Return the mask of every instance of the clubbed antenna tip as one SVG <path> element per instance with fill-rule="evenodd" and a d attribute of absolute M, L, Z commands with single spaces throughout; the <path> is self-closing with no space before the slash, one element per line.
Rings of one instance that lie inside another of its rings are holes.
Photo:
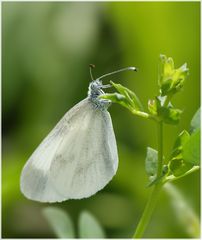
<path fill-rule="evenodd" d="M 137 73 L 138 69 L 135 67 L 129 67 L 129 70 L 136 71 Z"/>
<path fill-rule="evenodd" d="M 90 69 L 91 68 L 95 68 L 95 65 L 93 64 L 89 64 Z"/>

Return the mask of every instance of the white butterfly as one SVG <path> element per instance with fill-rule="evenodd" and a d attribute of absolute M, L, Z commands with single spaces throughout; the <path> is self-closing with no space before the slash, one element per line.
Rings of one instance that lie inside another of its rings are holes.
<path fill-rule="evenodd" d="M 100 79 L 121 71 L 137 69 L 130 67 L 106 74 L 95 80 L 90 83 L 87 98 L 80 102 L 68 111 L 55 127 L 42 142 L 27 161 L 22 171 L 20 185 L 22 193 L 29 199 L 44 202 L 60 202 L 69 199 L 79 199 L 88 197 L 100 190 L 110 181 L 117 171 L 118 165 L 118 158 L 116 142 L 110 115 L 107 109 L 112 101 L 99 98 L 100 95 L 104 94 L 103 88 L 109 87 L 109 85 L 103 85 Z"/>

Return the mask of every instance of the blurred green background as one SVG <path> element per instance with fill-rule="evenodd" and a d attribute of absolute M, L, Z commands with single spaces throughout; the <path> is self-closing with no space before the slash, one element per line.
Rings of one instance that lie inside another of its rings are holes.
<path fill-rule="evenodd" d="M 90 80 L 88 67 L 89 63 L 95 63 L 94 75 L 98 76 L 122 67 L 134 65 L 140 70 L 136 73 L 126 72 L 108 79 L 122 84 L 135 91 L 146 108 L 148 99 L 158 94 L 157 77 L 158 58 L 161 53 L 173 57 L 177 68 L 187 61 L 190 72 L 183 92 L 176 96 L 173 103 L 184 111 L 179 126 L 166 126 L 164 138 L 165 153 L 167 157 L 176 136 L 183 129 L 189 130 L 189 123 L 200 103 L 200 2 L 194 2 L 94 2 L 89 3 L 69 2 L 58 3 L 54 2 L 48 3 L 2 2 L 2 80 L 3 133 L 2 192 L 2 233 L 4 238 L 31 237 L 50 238 L 55 236 L 52 230 L 42 215 L 41 210 L 46 206 L 52 205 L 34 202 L 26 199 L 21 193 L 19 187 L 19 180 L 21 169 L 28 158 L 42 140 L 64 114 L 69 109 L 86 96 Z M 156 148 L 156 131 L 154 123 L 132 116 L 129 111 L 114 104 L 109 110 L 111 114 L 117 141 L 120 161 L 118 172 L 111 182 L 100 192 L 88 199 L 51 204 L 65 209 L 76 223 L 79 213 L 83 210 L 87 209 L 97 218 L 104 228 L 108 237 L 131 237 L 145 205 L 150 189 L 146 188 L 147 178 L 144 168 L 144 162 L 147 145 Z M 167 195 L 162 192 L 158 206 L 146 231 L 145 237 L 191 237 L 183 226 L 177 220 Z M 180 180 L 176 181 L 175 185 L 179 187 L 193 210 L 199 215 L 200 196 L 199 191 L 199 173 L 195 173 Z"/>

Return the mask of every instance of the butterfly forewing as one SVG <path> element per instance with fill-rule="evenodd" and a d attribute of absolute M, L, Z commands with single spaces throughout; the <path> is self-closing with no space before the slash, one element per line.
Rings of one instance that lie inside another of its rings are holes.
<path fill-rule="evenodd" d="M 61 201 L 69 199 L 77 199 L 87 197 L 92 195 L 104 187 L 109 182 L 116 172 L 118 165 L 118 160 L 116 142 L 111 121 L 111 117 L 107 110 L 101 110 L 95 107 L 91 101 L 87 98 L 69 110 L 56 126 L 44 140 L 32 155 L 24 167 L 21 177 L 21 190 L 28 198 L 44 202 L 52 202 Z"/>

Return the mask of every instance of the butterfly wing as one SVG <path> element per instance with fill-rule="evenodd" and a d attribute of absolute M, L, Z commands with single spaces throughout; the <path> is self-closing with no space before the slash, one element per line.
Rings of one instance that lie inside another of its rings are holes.
<path fill-rule="evenodd" d="M 77 199 L 87 197 L 92 195 L 104 187 L 109 182 L 116 172 L 118 165 L 118 159 L 116 143 L 110 116 L 107 110 L 103 111 L 95 108 L 89 99 L 85 99 L 70 110 L 66 114 L 39 146 L 27 162 L 22 172 L 21 179 L 21 190 L 28 198 L 44 202 L 50 202 L 63 201 L 69 199 Z"/>

